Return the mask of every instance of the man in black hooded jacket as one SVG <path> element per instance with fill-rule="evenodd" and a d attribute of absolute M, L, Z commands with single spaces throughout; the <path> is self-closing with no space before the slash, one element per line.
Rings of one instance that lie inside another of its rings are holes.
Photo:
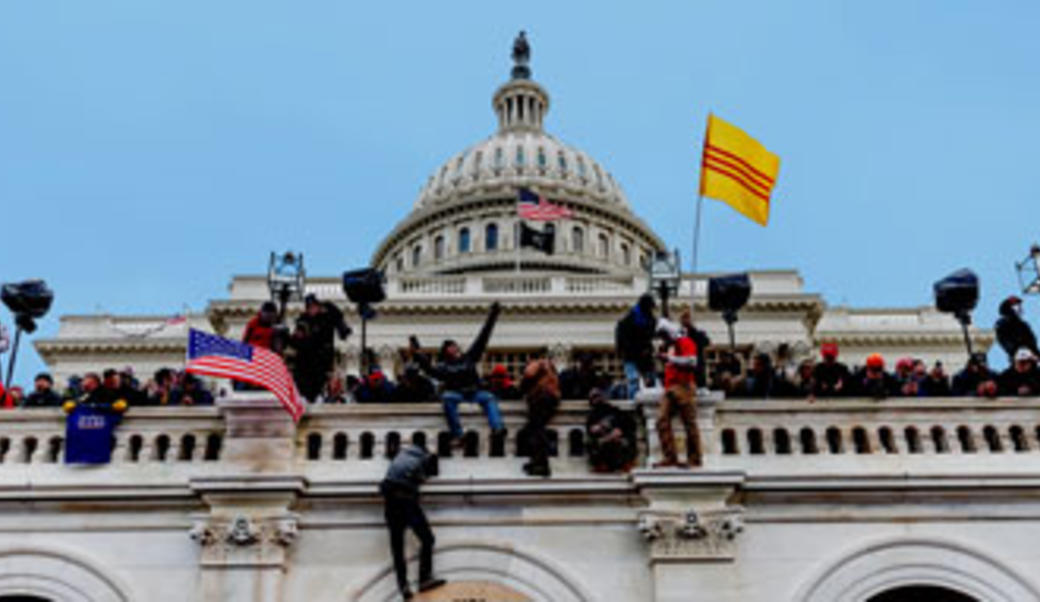
<path fill-rule="evenodd" d="M 1040 356 L 1040 351 L 1037 347 L 1037 340 L 1029 324 L 1025 322 L 1021 316 L 1022 306 L 1022 300 L 1016 296 L 1010 296 L 1001 303 L 999 307 L 1000 316 L 995 325 L 996 336 L 999 343 L 1008 355 L 1010 365 L 1014 363 L 1014 356 L 1020 348 L 1025 348 L 1031 351 L 1034 356 Z"/>
<path fill-rule="evenodd" d="M 334 347 L 334 337 L 338 335 L 341 340 L 345 340 L 352 331 L 345 321 L 343 314 L 334 303 L 319 301 L 315 295 L 309 293 L 305 299 L 305 311 L 297 320 L 296 330 L 289 344 L 296 350 L 293 373 L 298 390 L 307 400 L 313 402 L 325 387 L 329 374 L 332 370 L 335 356 Z"/>
<path fill-rule="evenodd" d="M 500 304 L 496 301 L 492 305 L 481 330 L 464 354 L 456 341 L 449 339 L 442 343 L 438 364 L 433 364 L 427 355 L 418 352 L 420 347 L 417 339 L 412 337 L 411 344 L 414 358 L 424 372 L 441 383 L 443 387 L 441 398 L 450 432 L 455 442 L 460 442 L 463 434 L 457 406 L 464 401 L 474 402 L 481 406 L 487 417 L 493 435 L 498 436 L 504 432 L 504 426 L 495 396 L 490 392 L 480 387 L 480 380 L 477 367 L 484 353 L 501 310 Z"/>

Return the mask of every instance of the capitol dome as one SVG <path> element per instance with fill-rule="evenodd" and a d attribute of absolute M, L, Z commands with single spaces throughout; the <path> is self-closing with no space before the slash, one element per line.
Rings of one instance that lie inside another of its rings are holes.
<path fill-rule="evenodd" d="M 518 263 L 526 270 L 627 275 L 644 272 L 643 264 L 655 251 L 665 249 L 662 241 L 631 210 L 624 193 L 611 174 L 591 156 L 545 132 L 543 125 L 549 106 L 549 94 L 530 78 L 529 49 L 522 32 L 514 44 L 512 78 L 494 93 L 491 105 L 498 119 L 498 132 L 452 157 L 435 170 L 422 187 L 411 212 L 379 246 L 371 262 L 389 274 L 427 275 L 515 269 Z M 555 251 L 551 256 L 531 249 L 516 250 L 517 194 L 522 186 L 572 210 L 572 217 L 552 223 Z"/>

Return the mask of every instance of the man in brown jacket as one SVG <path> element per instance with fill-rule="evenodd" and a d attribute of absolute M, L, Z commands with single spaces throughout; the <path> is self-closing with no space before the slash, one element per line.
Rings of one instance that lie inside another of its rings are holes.
<path fill-rule="evenodd" d="M 546 427 L 558 409 L 560 398 L 560 389 L 557 371 L 550 360 L 544 357 L 533 360 L 526 366 L 521 383 L 521 390 L 524 394 L 528 408 L 528 422 L 518 434 L 522 441 L 526 441 L 530 459 L 523 467 L 527 475 L 547 477 L 551 475 L 549 460 L 550 443 Z"/>

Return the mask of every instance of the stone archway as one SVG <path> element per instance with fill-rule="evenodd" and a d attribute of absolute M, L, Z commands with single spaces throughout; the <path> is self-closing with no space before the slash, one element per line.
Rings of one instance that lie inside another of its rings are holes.
<path fill-rule="evenodd" d="M 1040 594 L 1032 583 L 1001 561 L 963 544 L 939 539 L 888 539 L 874 542 L 843 554 L 838 561 L 830 563 L 821 569 L 803 585 L 793 598 L 794 602 L 859 602 L 886 601 L 885 594 L 907 588 L 931 588 L 935 591 L 947 590 L 953 596 L 949 602 L 1040 602 Z"/>
<path fill-rule="evenodd" d="M 425 596 L 416 600 L 426 602 L 439 602 L 445 595 L 457 590 L 470 593 L 483 591 L 496 594 L 511 602 L 593 602 L 594 598 L 575 580 L 558 567 L 533 554 L 509 545 L 484 542 L 454 542 L 437 546 L 434 563 L 438 575 L 449 580 L 449 587 L 433 596 Z M 399 598 L 392 570 L 388 563 L 378 574 L 350 593 L 347 598 L 351 602 L 390 602 Z M 410 575 L 415 575 L 417 570 L 414 557 L 409 566 Z"/>
<path fill-rule="evenodd" d="M 871 597 L 867 602 L 919 602 L 923 601 L 934 602 L 981 602 L 977 599 L 949 588 L 931 585 L 909 585 L 887 590 Z"/>
<path fill-rule="evenodd" d="M 0 601 L 15 600 L 42 600 L 46 602 L 128 602 L 132 599 L 126 588 L 82 556 L 67 550 L 35 548 L 0 549 Z"/>

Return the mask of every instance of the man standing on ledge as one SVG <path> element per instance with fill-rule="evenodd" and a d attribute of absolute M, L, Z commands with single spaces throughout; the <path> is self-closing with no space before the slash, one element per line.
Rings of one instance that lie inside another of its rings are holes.
<path fill-rule="evenodd" d="M 678 411 L 684 424 L 686 435 L 687 459 L 690 467 L 699 467 L 701 463 L 700 440 L 699 429 L 696 421 L 695 374 L 697 351 L 695 343 L 684 333 L 679 325 L 661 318 L 657 330 L 664 343 L 666 349 L 659 357 L 665 363 L 664 384 L 664 393 L 661 400 L 656 427 L 661 446 L 662 460 L 654 464 L 655 468 L 679 466 L 671 423 L 672 414 Z"/>
<path fill-rule="evenodd" d="M 406 528 L 411 528 L 421 542 L 419 569 L 419 592 L 428 591 L 444 584 L 446 580 L 433 578 L 432 561 L 435 539 L 425 515 L 419 503 L 419 486 L 430 476 L 435 476 L 437 458 L 418 445 L 413 444 L 403 448 L 393 460 L 380 487 L 384 500 L 385 516 L 389 532 L 394 568 L 399 590 L 404 600 L 410 600 L 413 595 L 408 582 L 406 560 L 404 554 L 404 536 Z"/>

